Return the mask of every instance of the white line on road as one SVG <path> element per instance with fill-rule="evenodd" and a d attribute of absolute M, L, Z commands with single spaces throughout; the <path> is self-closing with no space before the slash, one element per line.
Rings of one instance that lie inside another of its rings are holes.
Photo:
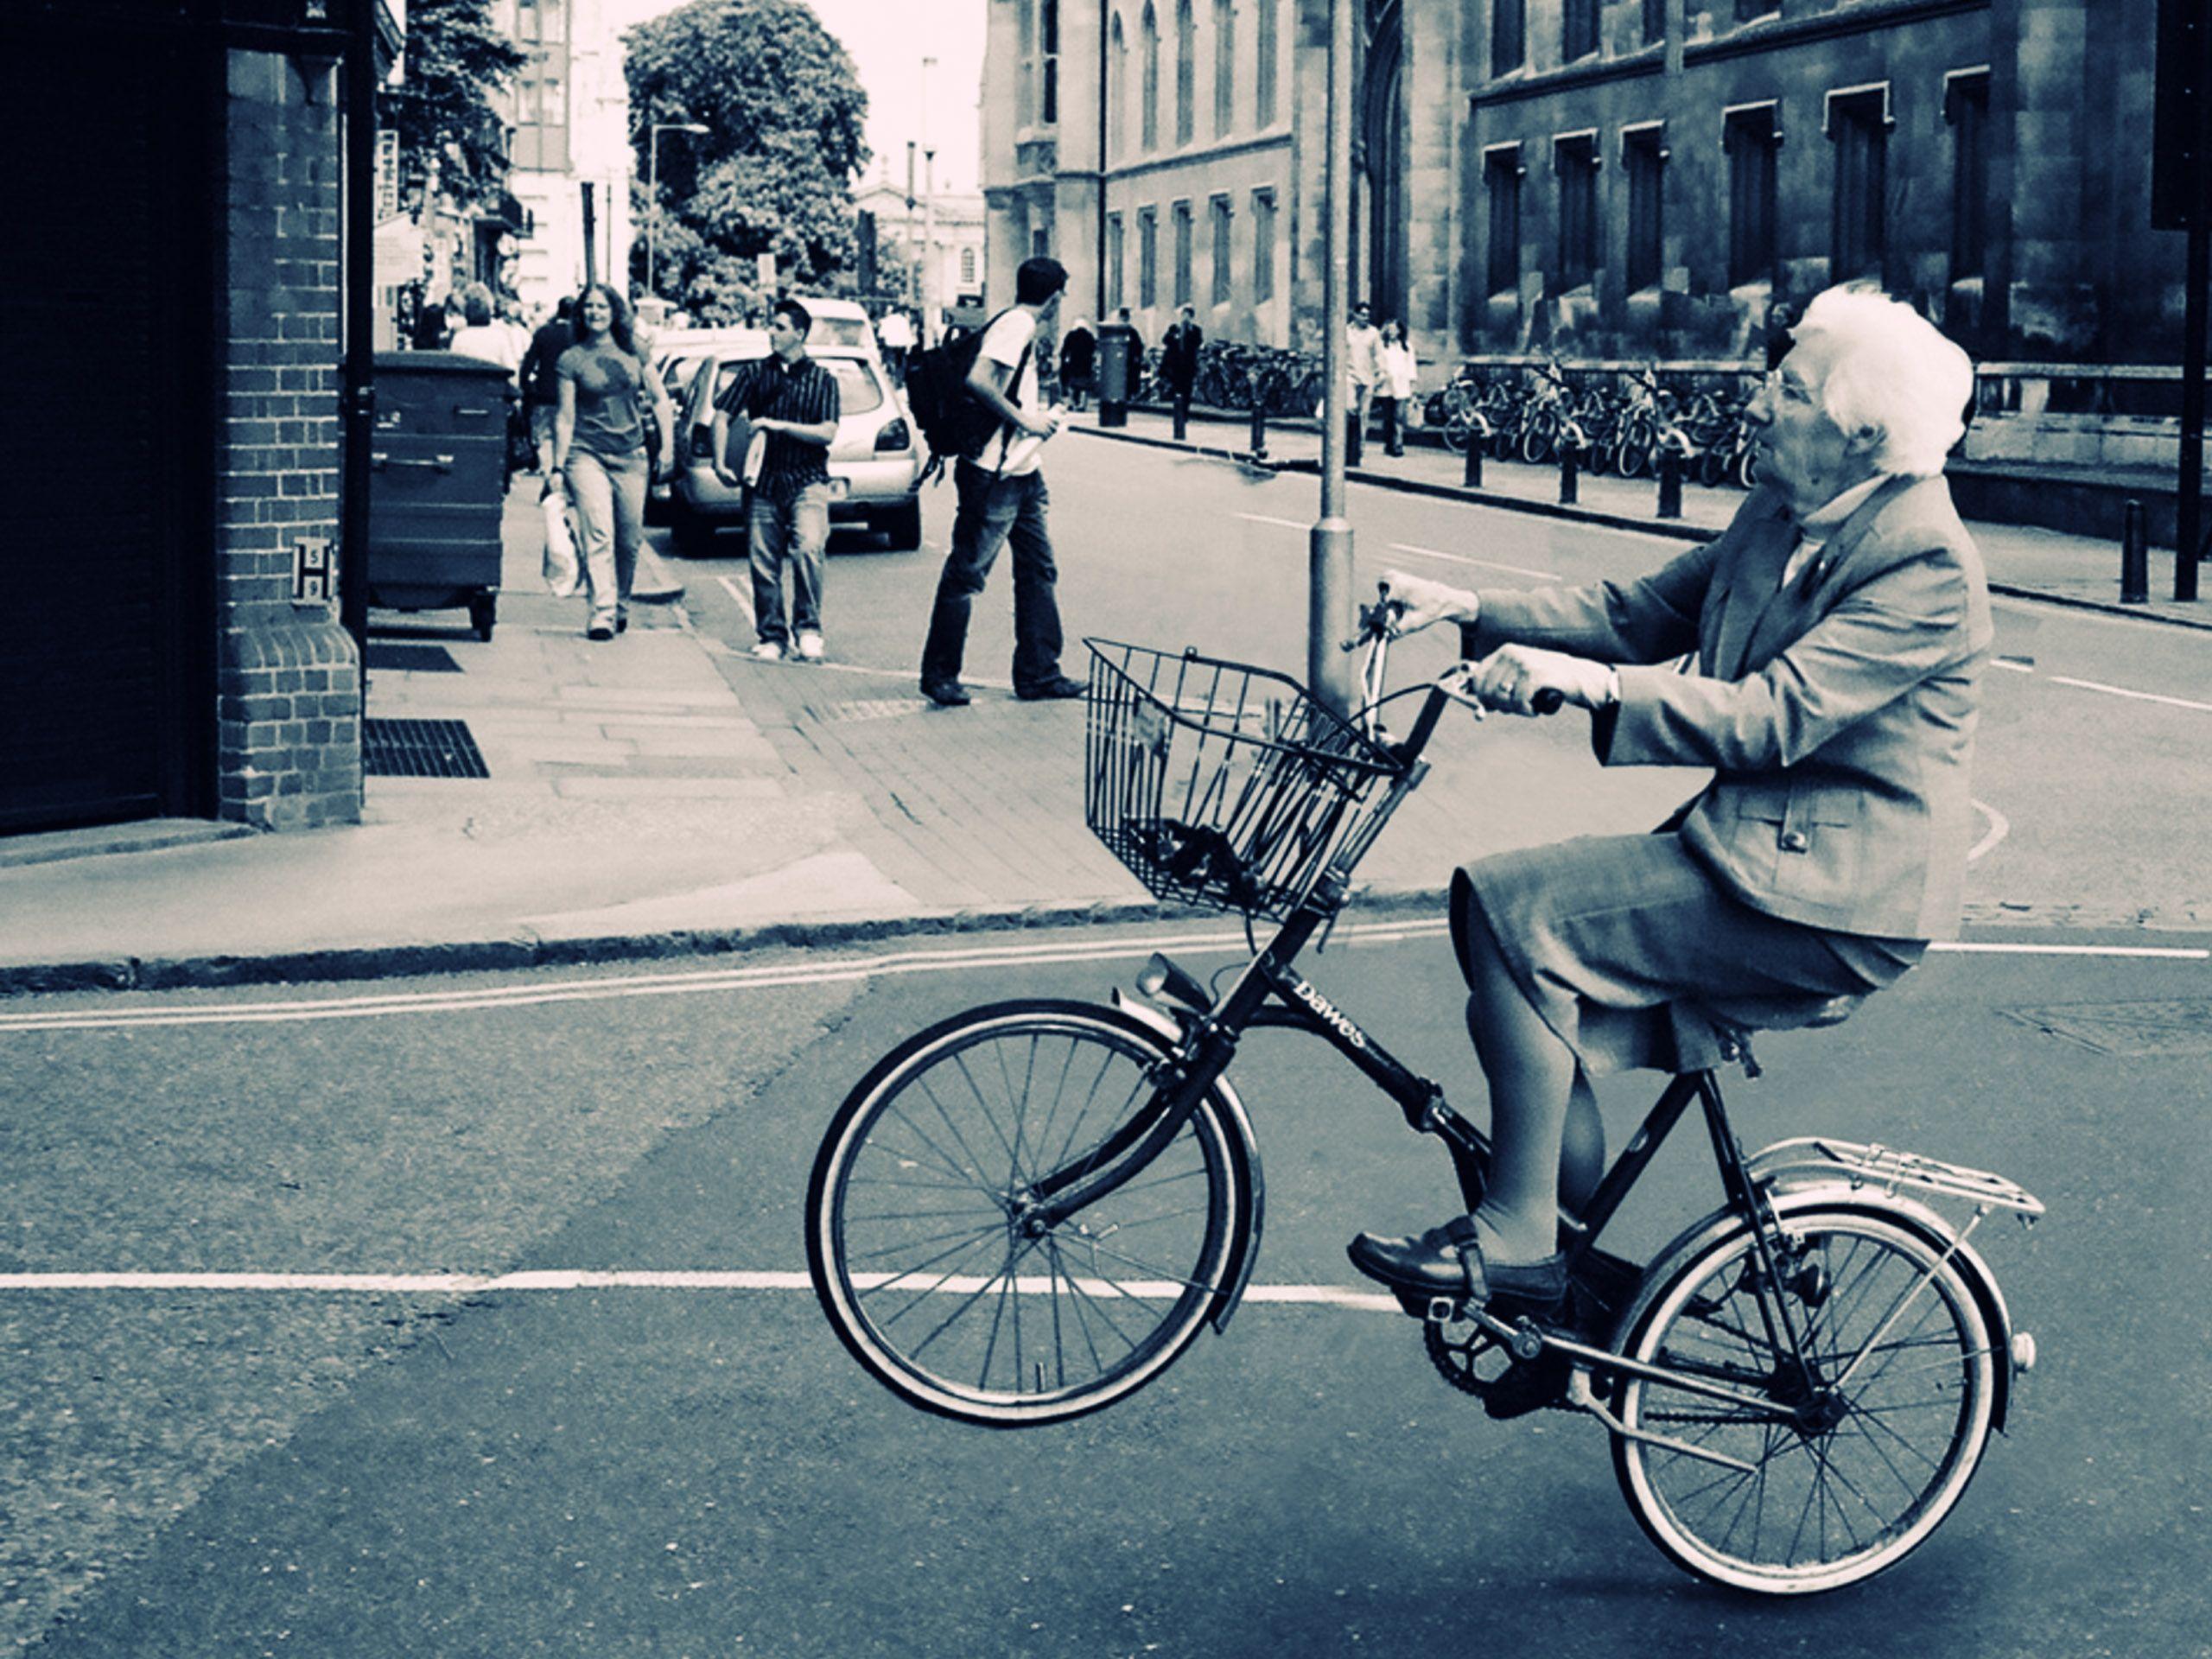
<path fill-rule="evenodd" d="M 2009 821 L 1993 807 L 1975 798 L 1970 804 L 1990 820 L 1990 830 L 1967 854 L 1967 862 L 1971 863 L 1976 861 L 1991 850 L 2009 833 Z"/>
<path fill-rule="evenodd" d="M 2051 683 L 2097 691 L 2129 699 L 2147 702 L 2205 712 L 2212 712 L 2212 703 L 2147 692 L 2067 677 L 2050 676 Z"/>
<path fill-rule="evenodd" d="M 736 582 L 728 575 L 721 575 L 716 577 L 717 583 L 723 588 L 736 602 L 745 615 L 748 626 L 757 627 L 757 619 L 748 594 L 741 591 Z"/>
<path fill-rule="evenodd" d="M 1391 550 L 1549 581 L 1558 581 L 1562 579 L 1556 572 L 1503 563 L 1411 544 L 1390 543 Z"/>
<path fill-rule="evenodd" d="M 244 1272 L 67 1272 L 0 1274 L 0 1292 L 188 1292 L 337 1294 L 476 1295 L 509 1292 L 572 1292 L 581 1290 L 807 1292 L 812 1289 L 810 1275 L 802 1272 L 718 1270 L 626 1271 L 541 1269 L 488 1275 L 458 1274 L 292 1274 Z M 1335 1285 L 1252 1285 L 1244 1299 L 1254 1303 L 1330 1306 L 1358 1311 L 1399 1312 L 1392 1296 Z M 1094 1296 L 1109 1294 L 1168 1300 L 1181 1294 L 1182 1287 L 1172 1281 L 1100 1282 L 1079 1279 L 1076 1286 Z M 999 1281 L 960 1274 L 928 1286 L 936 1294 L 971 1295 Z M 1016 1275 L 1016 1293 L 1030 1295 L 1063 1294 L 1068 1281 L 1041 1275 Z M 893 1274 L 855 1274 L 855 1287 L 868 1289 L 893 1278 Z"/>
<path fill-rule="evenodd" d="M 1312 528 L 1311 524 L 1264 515 L 1239 512 L 1233 515 L 1236 518 L 1249 522 L 1266 524 L 1296 531 L 1306 531 Z"/>

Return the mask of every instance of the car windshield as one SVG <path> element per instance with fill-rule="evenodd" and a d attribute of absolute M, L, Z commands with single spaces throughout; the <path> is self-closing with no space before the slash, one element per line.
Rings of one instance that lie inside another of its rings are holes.
<path fill-rule="evenodd" d="M 832 346 L 852 347 L 865 347 L 872 342 L 868 323 L 863 319 L 817 317 L 812 321 L 808 337 L 808 345 L 816 346 Z"/>
<path fill-rule="evenodd" d="M 880 385 L 869 364 L 854 358 L 817 359 L 830 372 L 839 385 L 842 418 L 870 412 L 882 406 L 884 398 Z M 711 395 L 701 403 L 698 419 L 702 423 L 712 418 L 713 408 L 747 363 L 760 360 L 756 358 L 725 359 L 717 365 Z"/>

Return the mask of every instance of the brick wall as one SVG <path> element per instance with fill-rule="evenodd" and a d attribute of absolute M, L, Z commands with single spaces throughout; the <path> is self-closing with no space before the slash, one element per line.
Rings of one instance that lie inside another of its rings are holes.
<path fill-rule="evenodd" d="M 291 594 L 295 543 L 306 538 L 328 546 L 334 570 L 340 531 L 340 193 L 342 131 L 332 72 L 302 73 L 284 56 L 236 50 L 229 54 L 227 115 L 227 283 L 216 320 L 226 381 L 217 509 L 219 791 L 220 817 L 280 830 L 359 821 L 361 808 L 359 672 L 353 641 L 337 623 L 334 582 L 330 601 L 296 605 Z"/>

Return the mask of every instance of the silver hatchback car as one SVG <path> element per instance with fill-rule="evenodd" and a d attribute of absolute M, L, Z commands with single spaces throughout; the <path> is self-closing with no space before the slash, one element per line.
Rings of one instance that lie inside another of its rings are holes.
<path fill-rule="evenodd" d="M 885 533 L 894 550 L 912 550 L 922 543 L 918 483 L 923 458 L 918 435 L 902 399 L 872 350 L 823 345 L 809 353 L 836 378 L 841 395 L 841 418 L 827 464 L 831 480 L 831 527 L 860 525 Z M 725 484 L 715 472 L 711 447 L 715 399 L 733 383 L 741 364 L 766 356 L 766 336 L 717 350 L 697 363 L 678 399 L 677 429 L 680 461 L 669 505 L 674 549 L 685 556 L 703 556 L 715 550 L 715 535 L 722 529 L 746 530 L 747 511 L 745 492 Z"/>

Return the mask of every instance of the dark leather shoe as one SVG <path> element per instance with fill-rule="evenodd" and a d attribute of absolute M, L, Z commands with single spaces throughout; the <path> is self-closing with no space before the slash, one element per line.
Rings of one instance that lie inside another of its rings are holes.
<path fill-rule="evenodd" d="M 1016 697 L 1025 701 L 1057 700 L 1077 698 L 1086 696 L 1087 688 L 1084 683 L 1064 675 L 1060 675 L 1031 686 L 1016 688 Z"/>
<path fill-rule="evenodd" d="M 1363 1274 L 1395 1288 L 1432 1295 L 1463 1298 L 1475 1305 L 1499 1297 L 1536 1305 L 1555 1304 L 1566 1294 L 1567 1281 L 1563 1255 L 1556 1253 L 1535 1264 L 1485 1265 L 1477 1244 L 1472 1223 L 1465 1217 L 1414 1237 L 1382 1237 L 1363 1232 L 1347 1247 L 1351 1263 Z"/>
<path fill-rule="evenodd" d="M 968 706 L 971 701 L 970 695 L 958 681 L 925 682 L 922 686 L 923 695 L 938 706 L 949 708 Z"/>

